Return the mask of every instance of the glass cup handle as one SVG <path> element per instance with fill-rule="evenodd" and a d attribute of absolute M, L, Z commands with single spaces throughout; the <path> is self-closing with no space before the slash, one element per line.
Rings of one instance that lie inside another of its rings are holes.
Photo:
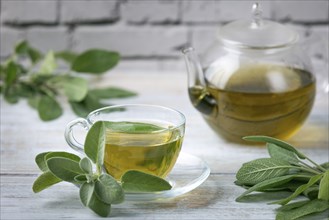
<path fill-rule="evenodd" d="M 73 132 L 73 128 L 78 125 L 81 126 L 87 130 L 89 130 L 90 126 L 87 120 L 83 118 L 77 118 L 69 123 L 66 127 L 65 132 L 65 137 L 66 141 L 72 149 L 81 153 L 84 153 L 84 148 L 83 144 L 79 143 L 74 136 Z"/>

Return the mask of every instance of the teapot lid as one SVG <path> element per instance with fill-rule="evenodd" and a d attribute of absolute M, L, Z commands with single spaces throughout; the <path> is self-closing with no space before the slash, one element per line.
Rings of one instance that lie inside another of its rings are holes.
<path fill-rule="evenodd" d="M 244 48 L 262 49 L 266 49 L 284 47 L 290 45 L 294 43 L 298 40 L 298 36 L 297 32 L 279 23 L 267 20 L 262 20 L 262 12 L 260 8 L 258 3 L 254 3 L 252 9 L 252 20 L 248 21 L 242 20 L 234 21 L 222 27 L 219 34 L 219 40 L 225 44 L 226 46 L 230 46 Z"/>

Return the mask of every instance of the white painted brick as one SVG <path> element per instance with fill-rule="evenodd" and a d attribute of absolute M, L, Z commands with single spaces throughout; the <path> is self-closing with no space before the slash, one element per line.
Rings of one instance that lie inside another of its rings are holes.
<path fill-rule="evenodd" d="M 117 1 L 113 0 L 60 0 L 60 18 L 61 22 L 67 23 L 84 22 L 107 21 L 114 20 L 118 18 L 117 5 Z"/>
<path fill-rule="evenodd" d="M 27 39 L 32 46 L 36 48 L 45 53 L 51 50 L 57 51 L 70 49 L 69 48 L 69 35 L 66 27 L 35 27 L 27 29 Z"/>
<path fill-rule="evenodd" d="M 295 31 L 296 31 L 299 36 L 299 41 L 302 42 L 306 41 L 308 37 L 310 34 L 310 28 L 307 26 L 302 25 L 298 24 L 288 23 L 281 23 L 281 24 L 286 26 L 286 27 Z"/>
<path fill-rule="evenodd" d="M 219 29 L 219 27 L 204 27 L 200 26 L 202 27 L 195 27 L 191 30 L 192 34 L 192 38 L 191 43 L 192 45 L 196 50 L 198 54 L 202 54 L 216 41 L 217 33 Z"/>
<path fill-rule="evenodd" d="M 23 31 L 11 28 L 0 26 L 0 48 L 1 52 L 0 55 L 1 57 L 5 57 L 9 55 L 13 52 L 14 48 L 15 45 L 24 38 Z"/>
<path fill-rule="evenodd" d="M 1 1 L 1 17 L 2 22 L 7 23 L 21 23 L 19 24 L 28 23 L 57 23 L 57 0 L 48 0 L 44 1 L 36 0 L 7 0 L 5 1 Z"/>
<path fill-rule="evenodd" d="M 170 1 L 166 0 L 142 1 L 134 1 L 130 0 L 121 4 L 121 13 L 122 19 L 130 23 L 142 23 L 147 22 L 154 23 L 177 22 L 179 18 L 179 1 L 170 0 Z"/>
<path fill-rule="evenodd" d="M 327 0 L 318 0 L 314 1 L 309 0 L 305 1 L 276 1 L 274 10 L 275 12 L 275 18 L 279 20 L 283 20 L 283 19 L 296 21 L 303 22 L 313 22 L 324 21 L 328 22 L 329 12 L 329 1 Z"/>
<path fill-rule="evenodd" d="M 329 54 L 328 56 L 329 50 L 329 25 L 323 25 L 319 26 L 315 26 L 311 28 L 310 41 L 311 42 L 312 42 L 309 53 L 310 53 L 312 57 L 326 61 L 328 64 L 329 58 Z M 327 72 L 328 74 L 328 70 L 327 68 Z"/>
<path fill-rule="evenodd" d="M 299 35 L 299 40 L 298 45 L 302 47 L 306 54 L 312 59 L 320 59 L 325 61 L 328 62 L 329 38 L 329 25 L 325 25 L 307 26 L 292 24 L 286 24 L 288 28 L 290 28 L 296 31 Z"/>
<path fill-rule="evenodd" d="M 183 74 L 187 74 L 185 63 L 183 59 L 183 55 L 177 59 L 170 59 L 166 60 L 158 59 L 124 59 L 119 62 L 118 66 L 115 67 L 116 71 L 120 72 L 129 70 L 129 71 L 133 70 L 134 71 L 138 70 L 142 72 L 146 70 L 149 72 L 153 72 L 157 74 L 159 74 L 159 72 L 165 71 L 169 71 L 173 72 L 174 71 Z"/>
<path fill-rule="evenodd" d="M 182 21 L 185 22 L 191 23 L 202 22 L 219 22 L 220 20 L 220 3 L 215 1 L 182 1 Z"/>
<path fill-rule="evenodd" d="M 182 22 L 194 23 L 217 22 L 223 22 L 241 19 L 248 19 L 252 17 L 251 11 L 254 1 L 213 1 L 182 1 Z M 272 5 L 270 1 L 260 0 L 262 1 L 258 1 L 261 5 L 262 10 L 264 18 L 271 18 L 271 5 Z"/>
<path fill-rule="evenodd" d="M 101 26 L 95 27 L 87 26 L 85 27 L 80 27 L 76 29 L 74 34 L 75 50 L 80 51 L 92 48 L 103 48 L 120 52 L 122 56 L 128 57 L 141 56 L 147 57 L 154 56 L 180 56 L 180 49 L 187 41 L 187 29 L 183 27 L 170 26 L 162 27 L 150 27 L 146 26 L 140 27 L 135 27 L 117 26 L 113 27 L 109 26 Z"/>
<path fill-rule="evenodd" d="M 264 0 L 252 1 L 248 0 L 240 1 L 229 1 L 225 0 L 227 1 L 221 1 L 218 3 L 220 8 L 219 19 L 222 21 L 231 21 L 241 19 L 251 19 L 252 17 L 252 7 L 255 2 L 259 2 L 259 7 L 262 12 L 262 17 L 266 19 L 271 19 L 272 17 L 272 1 Z"/>

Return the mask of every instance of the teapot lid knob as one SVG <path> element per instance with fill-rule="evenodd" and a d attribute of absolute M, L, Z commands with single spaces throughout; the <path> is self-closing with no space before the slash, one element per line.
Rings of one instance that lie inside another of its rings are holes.
<path fill-rule="evenodd" d="M 259 3 L 257 2 L 255 2 L 252 6 L 252 28 L 257 28 L 261 26 L 263 22 L 262 14 L 262 10 Z"/>
<path fill-rule="evenodd" d="M 259 3 L 255 2 L 252 6 L 252 10 L 251 13 L 252 15 L 250 20 L 239 20 L 231 22 L 221 27 L 218 33 L 218 40 L 226 46 L 237 48 L 262 49 L 261 50 L 267 49 L 280 48 L 289 46 L 295 43 L 298 39 L 298 33 L 286 26 L 279 23 L 264 19 L 263 20 L 263 16 L 262 10 Z"/>

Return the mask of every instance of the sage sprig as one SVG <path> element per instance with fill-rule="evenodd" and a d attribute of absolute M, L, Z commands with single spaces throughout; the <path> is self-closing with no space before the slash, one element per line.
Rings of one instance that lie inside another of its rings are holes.
<path fill-rule="evenodd" d="M 103 172 L 102 166 L 104 162 L 105 138 L 105 129 L 108 122 L 98 121 L 90 128 L 87 134 L 84 146 L 84 151 L 87 157 L 81 158 L 74 154 L 66 152 L 47 152 L 41 153 L 36 156 L 35 161 L 42 173 L 35 181 L 32 188 L 35 193 L 41 192 L 45 189 L 63 181 L 69 182 L 79 187 L 79 194 L 82 204 L 92 210 L 100 216 L 105 217 L 109 215 L 113 204 L 118 204 L 124 201 L 125 192 L 150 192 L 167 190 L 171 190 L 171 185 L 165 180 L 156 176 L 145 173 L 135 170 L 130 170 L 123 174 L 120 181 L 118 181 L 108 174 Z"/>
<path fill-rule="evenodd" d="M 38 111 L 39 118 L 46 121 L 54 120 L 63 114 L 63 110 L 60 104 L 59 97 L 64 96 L 68 101 L 74 113 L 84 118 L 90 112 L 94 110 L 110 104 L 103 103 L 102 99 L 121 98 L 128 97 L 136 95 L 136 93 L 116 87 L 111 87 L 94 89 L 90 89 L 86 79 L 77 75 L 88 73 L 88 74 L 97 75 L 103 74 L 116 66 L 120 59 L 120 55 L 116 52 L 98 49 L 90 49 L 80 54 L 69 51 L 62 51 L 58 52 L 50 51 L 44 55 L 39 51 L 29 45 L 27 41 L 22 41 L 16 45 L 11 56 L 0 65 L 0 92 L 8 103 L 16 103 L 21 99 L 27 99 L 29 105 Z M 58 64 L 61 60 L 67 63 L 67 68 L 61 67 L 60 69 Z"/>
<path fill-rule="evenodd" d="M 329 170 L 328 163 L 318 164 L 288 143 L 277 139 L 265 136 L 248 136 L 243 138 L 249 141 L 266 142 L 268 151 L 270 158 L 261 158 L 243 164 L 236 174 L 237 181 L 234 183 L 247 189 L 247 190 L 235 200 L 239 202 L 248 200 L 248 194 L 256 191 L 261 192 L 286 191 L 291 192 L 290 196 L 271 203 L 269 204 L 278 204 L 282 205 L 277 211 L 276 219 L 281 220 L 287 219 L 291 220 L 312 214 L 321 213 L 329 210 Z M 295 202 L 294 199 L 301 195 L 307 199 Z"/>

